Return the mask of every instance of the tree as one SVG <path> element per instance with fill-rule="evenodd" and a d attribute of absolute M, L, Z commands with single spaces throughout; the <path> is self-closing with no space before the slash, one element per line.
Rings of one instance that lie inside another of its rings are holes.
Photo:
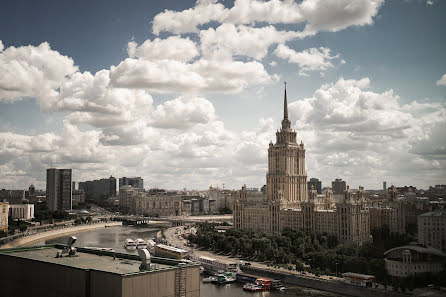
<path fill-rule="evenodd" d="M 22 232 L 26 231 L 28 227 L 26 224 L 23 223 L 19 225 L 19 230 Z"/>

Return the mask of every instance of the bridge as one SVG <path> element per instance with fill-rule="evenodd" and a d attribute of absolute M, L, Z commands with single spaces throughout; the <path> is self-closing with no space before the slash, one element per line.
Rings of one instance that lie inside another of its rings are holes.
<path fill-rule="evenodd" d="M 160 217 L 152 217 L 136 216 L 113 216 L 109 217 L 109 220 L 116 221 L 121 221 L 125 225 L 143 226 L 147 225 L 159 227 L 171 227 L 180 226 L 193 223 L 209 221 L 207 222 L 232 222 L 232 215 L 216 215 L 194 216 L 182 216 Z"/>

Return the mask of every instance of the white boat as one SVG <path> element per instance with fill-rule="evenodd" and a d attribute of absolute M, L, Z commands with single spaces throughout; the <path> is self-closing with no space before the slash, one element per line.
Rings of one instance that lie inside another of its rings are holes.
<path fill-rule="evenodd" d="M 137 238 L 135 242 L 136 246 L 136 248 L 141 249 L 147 248 L 147 244 L 146 243 L 143 239 L 139 238 Z"/>
<path fill-rule="evenodd" d="M 129 238 L 125 240 L 124 247 L 127 249 L 136 249 L 136 243 L 131 239 Z"/>
<path fill-rule="evenodd" d="M 211 283 L 216 281 L 218 279 L 214 276 L 211 276 L 207 278 L 203 278 L 203 283 Z"/>

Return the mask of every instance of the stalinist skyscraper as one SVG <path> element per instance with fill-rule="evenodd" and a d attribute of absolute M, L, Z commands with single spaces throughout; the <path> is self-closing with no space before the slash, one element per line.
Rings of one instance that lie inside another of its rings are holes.
<path fill-rule="evenodd" d="M 297 207 L 299 203 L 307 200 L 307 178 L 305 166 L 305 151 L 303 143 L 298 144 L 296 141 L 296 132 L 291 129 L 291 123 L 288 117 L 287 95 L 285 87 L 284 96 L 284 115 L 280 131 L 276 131 L 276 144 L 270 142 L 268 150 L 267 196 L 267 200 L 283 200 L 288 207 Z"/>
<path fill-rule="evenodd" d="M 280 130 L 276 132 L 276 143 L 270 142 L 268 150 L 267 194 L 264 200 L 250 199 L 247 192 L 244 188 L 240 191 L 233 208 L 234 228 L 240 228 L 266 232 L 279 232 L 285 228 L 289 228 L 311 233 L 323 233 L 335 235 L 340 242 L 354 242 L 359 244 L 370 240 L 370 217 L 368 205 L 368 201 L 364 199 L 362 191 L 358 191 L 355 198 L 349 190 L 345 191 L 343 201 L 334 202 L 333 194 L 330 189 L 318 196 L 315 189 L 307 190 L 307 178 L 305 162 L 305 151 L 303 142 L 297 143 L 295 131 L 291 129 L 291 123 L 288 117 L 287 95 L 285 87 L 284 100 L 284 114 Z"/>

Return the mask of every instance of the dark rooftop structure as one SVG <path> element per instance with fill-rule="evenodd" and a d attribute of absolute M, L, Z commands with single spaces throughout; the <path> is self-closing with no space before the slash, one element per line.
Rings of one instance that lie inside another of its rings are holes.
<path fill-rule="evenodd" d="M 64 254 L 60 257 L 61 250 L 67 249 L 65 245 L 54 244 L 43 246 L 24 248 L 0 250 L 0 261 L 2 268 L 0 272 L 0 284 L 3 296 L 80 296 L 90 297 L 97 296 L 117 297 L 122 296 L 151 296 L 199 296 L 199 264 L 191 261 L 186 262 L 177 260 L 155 257 L 151 257 L 151 265 L 145 269 L 141 268 L 141 256 L 128 254 L 84 248 L 77 248 L 75 255 Z"/>

